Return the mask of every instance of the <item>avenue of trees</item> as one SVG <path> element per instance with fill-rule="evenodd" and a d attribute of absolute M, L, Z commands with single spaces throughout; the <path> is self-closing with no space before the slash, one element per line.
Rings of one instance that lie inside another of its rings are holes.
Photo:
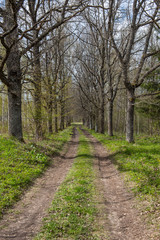
<path fill-rule="evenodd" d="M 6 0 L 1 2 L 0 9 L 0 108 L 1 133 L 7 132 L 23 142 L 23 133 L 35 135 L 36 139 L 41 139 L 47 133 L 58 132 L 59 129 L 63 129 L 73 121 L 82 121 L 90 128 L 102 133 L 108 131 L 109 136 L 113 136 L 114 132 L 121 132 L 126 134 L 126 139 L 129 143 L 134 141 L 134 133 L 146 132 L 151 133 L 159 133 L 160 125 L 160 84 L 159 80 L 160 66 L 160 5 L 158 0 L 92 0 L 88 1 L 64 0 L 55 1 L 49 0 Z"/>

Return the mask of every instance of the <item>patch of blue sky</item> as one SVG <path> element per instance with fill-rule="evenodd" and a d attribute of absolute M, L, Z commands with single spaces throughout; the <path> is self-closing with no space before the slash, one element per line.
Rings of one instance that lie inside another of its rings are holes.
<path fill-rule="evenodd" d="M 0 7 L 4 6 L 5 4 L 5 0 L 0 0 Z"/>
<path fill-rule="evenodd" d="M 121 24 L 127 20 L 129 21 L 127 22 L 131 21 L 131 20 L 133 16 L 133 0 L 122 0 L 120 3 L 119 8 L 117 14 L 117 20 L 116 22 Z M 145 10 L 143 14 L 143 18 L 142 18 L 145 22 L 149 17 L 150 15 L 151 17 L 155 9 L 156 5 L 154 1 L 152 0 L 146 0 L 142 6 L 142 11 L 144 7 L 144 11 Z M 138 0 L 137 3 L 137 7 L 139 3 L 139 1 Z M 141 11 L 140 11 L 138 15 L 141 15 Z"/>

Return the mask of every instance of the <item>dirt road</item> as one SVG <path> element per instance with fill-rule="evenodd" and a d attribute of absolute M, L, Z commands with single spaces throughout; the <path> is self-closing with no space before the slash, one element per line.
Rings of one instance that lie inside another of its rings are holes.
<path fill-rule="evenodd" d="M 106 236 L 108 236 L 102 240 L 107 240 L 109 235 L 111 240 L 159 240 L 154 229 L 149 228 L 144 222 L 140 213 L 136 208 L 136 201 L 133 195 L 128 190 L 119 172 L 109 157 L 106 149 L 93 137 L 85 131 L 84 132 L 88 138 L 93 148 L 94 155 L 96 160 L 96 164 L 98 167 L 98 184 L 100 186 L 100 192 L 103 196 L 102 198 L 106 218 L 103 222 L 104 232 L 107 232 Z M 69 144 L 68 150 L 65 156 L 58 157 L 54 163 L 45 173 L 41 178 L 37 179 L 34 185 L 15 206 L 10 213 L 6 214 L 0 222 L 0 240 L 12 239 L 19 240 L 31 240 L 39 231 L 42 223 L 42 219 L 47 215 L 47 210 L 51 204 L 55 193 L 58 187 L 63 181 L 72 164 L 77 152 L 78 142 L 78 131 L 75 131 L 72 139 Z"/>
<path fill-rule="evenodd" d="M 78 135 L 76 130 L 73 135 L 72 139 L 69 143 L 68 150 L 66 154 L 56 158 L 51 166 L 45 173 L 41 178 L 38 178 L 32 188 L 28 191 L 26 193 L 23 197 L 15 206 L 10 213 L 6 214 L 0 222 L 0 240 L 12 239 L 21 240 L 31 240 L 39 231 L 42 223 L 42 219 L 47 215 L 47 210 L 51 204 L 55 193 L 58 187 L 63 181 L 67 173 L 70 168 L 75 157 L 77 152 L 78 142 Z"/>
<path fill-rule="evenodd" d="M 84 130 L 85 135 L 87 136 L 90 141 L 94 151 L 95 158 L 97 159 L 99 180 L 99 185 L 101 185 L 101 191 L 103 195 L 104 202 L 106 214 L 107 218 L 108 216 L 107 226 L 109 234 L 111 240 L 159 240 L 159 235 L 158 231 L 153 228 L 149 228 L 148 224 L 145 224 L 140 212 L 136 208 L 137 201 L 134 196 L 127 188 L 122 177 L 116 167 L 110 159 L 106 149 L 92 136 Z"/>

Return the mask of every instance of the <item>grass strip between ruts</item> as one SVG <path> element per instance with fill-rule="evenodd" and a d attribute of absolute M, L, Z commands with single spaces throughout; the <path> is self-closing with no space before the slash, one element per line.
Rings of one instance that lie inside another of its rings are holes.
<path fill-rule="evenodd" d="M 106 134 L 95 133 L 93 130 L 87 130 L 95 137 L 106 147 L 109 152 L 110 156 L 114 161 L 118 168 L 125 176 L 126 180 L 132 187 L 132 189 L 142 202 L 141 207 L 143 215 L 147 215 L 148 219 L 152 224 L 157 225 L 158 229 L 160 226 L 159 220 L 160 204 L 160 146 L 159 144 L 160 140 L 159 136 L 150 137 L 152 136 L 136 136 L 135 143 L 131 144 L 126 142 L 124 137 L 116 136 L 111 137 Z"/>
<path fill-rule="evenodd" d="M 94 220 L 97 212 L 96 205 L 96 200 L 95 183 L 94 185 L 95 178 L 95 174 L 93 168 L 93 157 L 91 154 L 91 150 L 88 142 L 84 135 L 80 135 L 80 143 L 78 149 L 78 154 L 71 169 L 62 185 L 60 187 L 54 198 L 51 208 L 49 210 L 49 217 L 44 220 L 44 225 L 41 232 L 35 239 L 47 240 L 52 239 L 65 239 L 69 240 L 72 239 L 76 240 L 99 239 L 95 233 L 96 229 Z"/>
<path fill-rule="evenodd" d="M 49 164 L 53 156 L 61 150 L 63 146 L 71 137 L 72 128 L 69 128 L 56 134 L 50 136 L 46 142 L 46 140 L 35 143 L 30 143 L 24 144 L 12 139 L 8 139 L 0 136 L 0 218 L 4 212 L 16 202 L 17 202 L 24 191 L 34 180 L 37 177 L 42 173 Z"/>

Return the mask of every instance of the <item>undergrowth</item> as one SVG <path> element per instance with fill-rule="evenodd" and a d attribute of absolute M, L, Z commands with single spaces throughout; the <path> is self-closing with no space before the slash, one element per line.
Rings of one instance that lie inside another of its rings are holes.
<path fill-rule="evenodd" d="M 37 147 L 48 156 L 52 156 L 60 154 L 59 153 L 62 149 L 65 143 L 68 142 L 72 134 L 72 130 L 74 126 L 72 127 L 66 128 L 66 129 L 57 133 L 55 133 L 51 135 L 46 136 L 46 138 L 42 141 L 36 142 Z"/>
<path fill-rule="evenodd" d="M 33 181 L 37 177 L 42 173 L 49 164 L 52 156 L 58 153 L 62 148 L 65 142 L 69 140 L 72 129 L 70 128 L 63 131 L 58 134 L 49 137 L 48 141 L 43 141 L 35 143 L 30 143 L 24 144 L 19 142 L 15 140 L 8 139 L 0 136 L 0 218 L 3 214 L 3 213 L 17 201 L 18 201 L 20 197 L 24 191 Z"/>
<path fill-rule="evenodd" d="M 145 136 L 147 137 L 142 136 L 136 137 L 136 142 L 132 144 L 131 143 L 127 143 L 123 137 L 113 136 L 115 137 L 110 137 L 106 135 L 96 133 L 93 131 L 89 132 L 98 139 L 102 144 L 106 146 L 109 151 L 110 158 L 112 158 L 115 163 L 118 167 L 121 172 L 125 173 L 127 181 L 132 182 L 132 189 L 136 195 L 140 197 L 141 200 L 145 200 L 146 204 L 145 203 L 144 214 L 148 214 L 152 217 L 159 217 L 160 207 L 160 143 L 160 137 L 153 137 Z"/>
<path fill-rule="evenodd" d="M 69 240 L 73 239 L 78 240 L 100 239 L 94 234 L 95 226 L 94 222 L 97 211 L 96 206 L 95 194 L 96 195 L 94 182 L 95 178 L 93 167 L 93 161 L 89 144 L 86 139 L 82 134 L 80 137 L 80 142 L 78 150 L 78 154 L 72 167 L 63 183 L 60 187 L 54 198 L 51 208 L 49 210 L 49 217 L 44 220 L 44 224 L 42 232 L 34 239 L 38 240 L 65 239 Z"/>

